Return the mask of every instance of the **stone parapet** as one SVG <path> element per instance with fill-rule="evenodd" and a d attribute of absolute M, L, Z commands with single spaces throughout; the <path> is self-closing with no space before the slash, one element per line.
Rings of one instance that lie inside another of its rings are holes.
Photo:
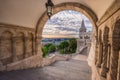
<path fill-rule="evenodd" d="M 4 65 L 6 66 L 1 66 L 0 69 L 2 71 L 8 71 L 15 70 L 26 69 L 31 68 L 40 67 L 41 65 L 41 61 L 42 61 L 40 57 L 40 55 L 36 55 L 22 60 L 20 61 L 18 61 L 10 64 Z"/>
<path fill-rule="evenodd" d="M 35 30 L 31 28 L 27 28 L 22 26 L 13 25 L 0 23 L 0 71 L 7 71 L 20 69 L 24 69 L 40 66 L 41 60 L 42 62 L 42 57 L 40 53 L 38 54 L 37 55 L 35 50 L 36 46 L 35 35 Z"/>

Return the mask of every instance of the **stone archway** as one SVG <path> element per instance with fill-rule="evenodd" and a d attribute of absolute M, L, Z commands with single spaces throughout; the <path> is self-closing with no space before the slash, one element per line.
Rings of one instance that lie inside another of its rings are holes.
<path fill-rule="evenodd" d="M 103 55 L 101 69 L 101 76 L 105 77 L 106 79 L 107 73 L 107 63 L 108 53 L 109 39 L 109 28 L 107 27 L 105 27 L 103 37 L 103 53 L 102 51 Z"/>
<path fill-rule="evenodd" d="M 98 19 L 95 13 L 89 8 L 79 3 L 69 2 L 65 3 L 63 3 L 59 4 L 54 7 L 54 14 L 55 14 L 61 11 L 66 10 L 74 10 L 82 13 L 86 16 L 88 17 L 95 29 L 94 32 L 96 36 L 97 34 L 97 28 L 96 23 Z M 36 27 L 36 53 L 40 53 L 41 51 L 41 46 L 37 44 L 41 41 L 42 36 L 40 35 L 42 35 L 42 31 L 44 26 L 48 19 L 47 13 L 45 11 L 38 21 Z"/>
<path fill-rule="evenodd" d="M 118 80 L 120 79 L 117 79 L 117 75 L 119 75 L 120 73 L 119 71 L 118 73 L 118 71 L 120 67 L 120 66 L 118 66 L 120 63 L 118 63 L 118 62 L 120 58 L 119 58 L 120 44 L 120 19 L 116 21 L 113 31 L 112 38 L 112 44 L 111 51 L 112 49 L 111 54 L 111 59 L 110 63 L 111 61 L 110 66 L 110 75 L 109 80 Z"/>

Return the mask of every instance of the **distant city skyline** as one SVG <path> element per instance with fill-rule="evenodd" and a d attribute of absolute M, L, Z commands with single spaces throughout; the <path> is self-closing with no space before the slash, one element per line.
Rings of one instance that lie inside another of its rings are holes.
<path fill-rule="evenodd" d="M 93 29 L 92 25 L 89 19 L 81 13 L 76 11 L 70 10 L 67 10 L 59 12 L 52 16 L 50 20 L 47 21 L 44 27 L 42 35 L 44 37 L 78 37 L 79 35 L 78 36 L 79 32 L 79 27 L 80 29 L 82 19 L 84 20 L 87 31 L 92 31 Z"/>

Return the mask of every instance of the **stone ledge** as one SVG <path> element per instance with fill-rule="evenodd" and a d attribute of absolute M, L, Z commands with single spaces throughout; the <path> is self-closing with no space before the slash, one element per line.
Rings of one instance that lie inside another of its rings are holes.
<path fill-rule="evenodd" d="M 110 18 L 116 13 L 120 10 L 120 6 L 119 5 L 120 1 L 118 0 L 116 0 L 110 7 L 109 9 L 108 7 L 108 9 L 105 13 L 97 23 L 98 27 L 99 26 L 104 23 L 104 22 Z"/>
<path fill-rule="evenodd" d="M 41 62 L 42 60 L 41 55 L 37 55 L 30 57 L 20 61 L 9 64 L 5 66 L 1 66 L 0 71 L 8 71 L 15 70 L 26 69 L 30 68 L 39 67 L 41 66 Z"/>
<path fill-rule="evenodd" d="M 4 23 L 0 23 L 0 27 L 7 28 L 11 28 L 12 27 L 14 29 L 20 29 L 25 30 L 34 31 L 35 33 L 35 29 L 33 28 L 31 28 L 23 26 L 11 24 Z"/>

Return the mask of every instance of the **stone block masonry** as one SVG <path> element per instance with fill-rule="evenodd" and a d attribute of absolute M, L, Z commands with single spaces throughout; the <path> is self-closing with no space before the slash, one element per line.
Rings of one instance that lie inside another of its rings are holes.
<path fill-rule="evenodd" d="M 13 70 L 20 69 L 24 69 L 40 66 L 41 60 L 42 62 L 41 58 L 42 59 L 41 55 L 36 53 L 35 48 L 35 30 L 30 28 L 27 28 L 20 26 L 13 25 L 3 24 L 1 22 L 0 27 L 0 71 L 6 70 L 4 71 Z"/>

